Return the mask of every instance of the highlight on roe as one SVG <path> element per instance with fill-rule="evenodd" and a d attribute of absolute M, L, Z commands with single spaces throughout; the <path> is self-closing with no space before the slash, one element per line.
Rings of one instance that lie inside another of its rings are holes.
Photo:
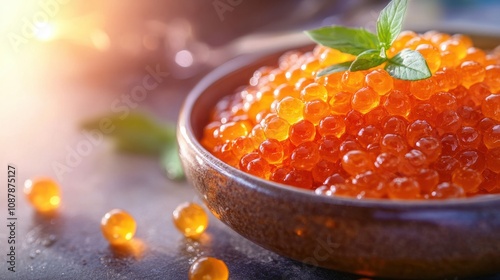
<path fill-rule="evenodd" d="M 310 36 L 320 43 L 313 50 L 302 53 L 294 51 L 283 54 L 278 65 L 257 69 L 248 84 L 217 103 L 202 140 L 203 146 L 225 162 L 251 174 L 281 183 L 312 190 L 321 195 L 364 198 L 415 199 L 436 199 L 455 198 L 500 192 L 500 74 L 500 52 L 490 52 L 474 47 L 471 38 L 460 34 L 451 35 L 434 31 L 418 34 L 411 31 L 389 33 L 380 17 L 376 35 L 364 30 L 334 26 L 311 31 Z M 355 42 L 359 48 L 355 50 L 336 45 L 335 35 L 345 42 L 350 34 L 361 34 L 367 38 L 364 42 Z M 237 122 L 245 123 L 244 129 L 230 137 L 225 132 L 227 126 Z M 266 100 L 264 107 L 259 101 L 258 92 L 273 91 L 273 100 Z M 237 144 L 244 140 L 255 144 L 242 153 Z M 402 9 L 406 1 L 391 1 L 389 8 Z M 259 119 L 252 116 L 251 108 L 259 108 Z M 411 60 L 417 67 L 412 67 L 403 63 Z M 285 73 L 284 78 L 278 78 L 275 73 Z"/>

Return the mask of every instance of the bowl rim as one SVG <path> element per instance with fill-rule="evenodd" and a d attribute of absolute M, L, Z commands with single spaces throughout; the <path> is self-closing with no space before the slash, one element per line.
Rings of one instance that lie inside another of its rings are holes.
<path fill-rule="evenodd" d="M 435 200 L 421 199 L 404 200 L 368 198 L 361 199 L 346 197 L 330 196 L 326 196 L 315 194 L 314 190 L 308 190 L 267 180 L 244 172 L 223 162 L 203 147 L 195 135 L 191 122 L 191 114 L 198 98 L 217 81 L 224 78 L 233 72 L 257 62 L 260 59 L 270 58 L 291 49 L 283 49 L 278 51 L 244 55 L 230 60 L 217 67 L 202 78 L 188 94 L 181 108 L 177 128 L 179 141 L 181 141 L 181 137 L 186 140 L 189 148 L 194 149 L 196 156 L 200 157 L 220 172 L 227 176 L 237 176 L 250 184 L 256 191 L 265 192 L 284 192 L 294 196 L 300 195 L 305 199 L 313 199 L 319 202 L 329 204 L 340 204 L 348 206 L 361 207 L 369 207 L 376 206 L 387 209 L 390 208 L 409 208 L 407 207 L 442 209 L 451 207 L 468 206 L 475 206 L 486 203 L 500 203 L 500 194 L 487 194 L 464 198 Z"/>

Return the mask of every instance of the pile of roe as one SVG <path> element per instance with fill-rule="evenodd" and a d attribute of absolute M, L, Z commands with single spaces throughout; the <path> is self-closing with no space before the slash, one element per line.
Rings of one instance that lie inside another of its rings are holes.
<path fill-rule="evenodd" d="M 218 158 L 232 166 L 259 177 L 280 183 L 314 191 L 319 195 L 364 198 L 417 199 L 436 199 L 457 198 L 492 193 L 500 193 L 500 51 L 487 52 L 473 46 L 471 39 L 463 35 L 450 35 L 433 31 L 422 34 L 406 31 L 401 33 L 388 52 L 389 57 L 406 48 L 419 51 L 425 59 L 432 73 L 432 78 L 416 81 L 406 81 L 393 78 L 381 66 L 364 71 L 352 72 L 348 71 L 317 77 L 317 72 L 331 65 L 354 60 L 354 56 L 319 45 L 309 52 L 290 51 L 281 56 L 277 67 L 264 66 L 255 71 L 249 82 L 217 103 L 204 130 L 202 145 Z"/>

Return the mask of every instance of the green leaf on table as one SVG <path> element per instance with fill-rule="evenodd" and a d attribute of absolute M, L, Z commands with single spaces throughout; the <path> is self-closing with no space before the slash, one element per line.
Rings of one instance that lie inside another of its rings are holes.
<path fill-rule="evenodd" d="M 403 23 L 407 8 L 407 0 L 393 0 L 382 10 L 377 21 L 377 32 L 378 38 L 383 47 L 389 49 L 392 44 L 402 30 Z"/>
<path fill-rule="evenodd" d="M 358 55 L 356 59 L 354 60 L 350 66 L 349 70 L 353 72 L 357 71 L 366 70 L 380 65 L 387 61 L 387 58 L 381 56 L 381 50 L 373 49 L 364 52 Z"/>
<path fill-rule="evenodd" d="M 347 61 L 349 62 L 345 62 L 337 64 L 332 65 L 318 72 L 317 76 L 319 77 L 332 74 L 334 73 L 341 72 L 349 70 L 350 67 L 353 61 Z"/>
<path fill-rule="evenodd" d="M 172 178 L 178 179 L 183 178 L 183 173 L 179 158 L 178 158 L 175 126 L 171 124 L 163 124 L 144 114 L 137 113 L 131 113 L 125 116 L 120 114 L 113 114 L 87 121 L 82 124 L 83 129 L 94 135 L 100 134 L 114 141 L 116 147 L 119 152 L 123 152 L 156 156 L 160 158 L 162 163 L 167 168 L 167 175 Z M 168 157 L 164 158 L 164 154 L 168 154 Z"/>
<path fill-rule="evenodd" d="M 379 41 L 376 35 L 362 28 L 350 28 L 342 26 L 329 26 L 307 31 L 305 32 L 311 39 L 319 44 L 335 49 L 348 54 L 357 55 L 368 49 L 374 49 L 379 47 Z"/>
<path fill-rule="evenodd" d="M 431 77 L 432 73 L 431 73 L 427 64 L 423 56 L 417 51 L 408 49 L 405 49 L 393 57 L 388 60 L 385 69 L 390 75 L 396 78 L 403 80 L 412 80 L 412 81 L 425 79 Z"/>
<path fill-rule="evenodd" d="M 166 148 L 163 152 L 160 159 L 162 165 L 165 169 L 168 177 L 173 180 L 181 180 L 185 178 L 185 176 L 179 156 L 179 151 L 177 145 L 171 145 Z"/>

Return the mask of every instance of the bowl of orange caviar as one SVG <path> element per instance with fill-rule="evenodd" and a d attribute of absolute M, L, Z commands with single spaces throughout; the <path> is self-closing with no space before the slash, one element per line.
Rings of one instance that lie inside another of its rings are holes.
<path fill-rule="evenodd" d="M 325 45 L 315 45 L 293 50 L 286 50 L 262 57 L 252 56 L 243 57 L 221 66 L 200 82 L 187 97 L 179 118 L 178 135 L 180 154 L 187 176 L 215 216 L 244 237 L 276 253 L 309 264 L 369 276 L 400 278 L 428 278 L 474 276 L 498 272 L 500 267 L 500 52 L 481 49 L 466 35 L 429 31 L 421 34 L 405 31 L 397 34 L 386 49 L 382 43 L 373 50 L 347 50 L 347 53 Z M 334 34 L 345 35 L 346 30 L 333 27 Z M 324 29 L 310 37 L 326 34 Z"/>

